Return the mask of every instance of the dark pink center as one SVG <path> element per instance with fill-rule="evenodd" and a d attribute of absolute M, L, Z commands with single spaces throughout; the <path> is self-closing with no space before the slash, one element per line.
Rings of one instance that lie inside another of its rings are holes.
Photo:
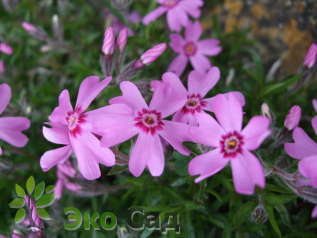
<path fill-rule="evenodd" d="M 189 56 L 193 56 L 195 55 L 197 51 L 197 47 L 195 43 L 193 42 L 189 42 L 185 44 L 184 47 L 184 52 L 186 56 L 191 57 Z"/>
<path fill-rule="evenodd" d="M 167 8 L 172 8 L 176 6 L 178 2 L 178 0 L 165 0 L 163 3 L 163 5 Z"/>
<path fill-rule="evenodd" d="M 135 119 L 135 125 L 139 128 L 143 130 L 144 132 L 154 134 L 159 130 L 162 130 L 164 125 L 164 124 L 161 117 L 161 113 L 156 111 L 156 110 L 143 109 L 137 113 L 137 117 Z"/>
<path fill-rule="evenodd" d="M 185 113 L 191 113 L 193 114 L 197 112 L 201 112 L 202 110 L 206 105 L 206 103 L 199 94 L 192 94 L 187 96 L 187 101 L 185 105 L 182 109 L 182 112 Z"/>
<path fill-rule="evenodd" d="M 86 115 L 85 114 L 81 112 L 80 108 L 76 108 L 74 111 L 70 112 L 67 113 L 66 122 L 67 120 L 69 130 L 70 130 L 71 135 L 75 137 L 77 135 L 81 132 L 81 124 L 82 124 L 86 121 L 85 119 Z"/>
<path fill-rule="evenodd" d="M 237 154 L 242 152 L 242 147 L 244 143 L 243 136 L 237 132 L 235 131 L 233 132 L 231 132 L 223 136 L 220 142 L 221 147 L 221 151 L 226 158 L 232 158 L 236 157 Z"/>

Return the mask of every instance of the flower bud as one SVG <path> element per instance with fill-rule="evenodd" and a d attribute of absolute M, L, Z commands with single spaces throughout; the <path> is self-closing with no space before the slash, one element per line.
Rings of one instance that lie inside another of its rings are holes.
<path fill-rule="evenodd" d="M 317 216 L 317 206 L 315 206 L 313 210 L 311 216 L 313 217 L 311 218 L 316 218 Z"/>
<path fill-rule="evenodd" d="M 271 120 L 272 120 L 272 117 L 269 106 L 267 105 L 269 104 L 263 103 L 261 106 L 262 115 L 266 117 Z"/>
<path fill-rule="evenodd" d="M 4 62 L 0 60 L 0 74 L 4 72 L 5 71 L 5 67 Z M 0 156 L 1 154 L 1 148 L 0 150 Z"/>
<path fill-rule="evenodd" d="M 251 214 L 251 219 L 254 223 L 259 224 L 265 224 L 268 218 L 268 215 L 263 205 L 264 204 L 259 204 L 253 211 Z"/>
<path fill-rule="evenodd" d="M 120 52 L 122 52 L 125 48 L 127 43 L 128 33 L 128 28 L 124 27 L 119 33 L 117 41 L 117 44 L 119 48 Z"/>
<path fill-rule="evenodd" d="M 317 99 L 313 99 L 312 103 L 314 108 L 315 112 L 317 112 Z"/>
<path fill-rule="evenodd" d="M 114 51 L 115 41 L 115 39 L 113 29 L 112 27 L 108 27 L 105 32 L 104 37 L 102 49 L 102 51 L 106 56 L 108 55 L 112 55 Z"/>
<path fill-rule="evenodd" d="M 5 53 L 3 54 L 11 55 L 13 52 L 13 50 L 8 44 L 4 43 L 0 43 L 0 52 Z"/>
<path fill-rule="evenodd" d="M 156 45 L 142 54 L 141 58 L 140 56 L 140 61 L 141 61 L 143 65 L 149 65 L 155 61 L 158 57 L 162 55 L 162 54 L 166 49 L 167 46 L 166 43 L 161 43 L 157 45 Z"/>
<path fill-rule="evenodd" d="M 28 22 L 22 22 L 22 26 L 24 30 L 28 32 L 30 34 L 31 34 L 37 31 L 37 27 L 36 27 L 32 24 Z"/>
<path fill-rule="evenodd" d="M 295 105 L 289 111 L 286 117 L 284 122 L 284 126 L 289 130 L 293 130 L 296 126 L 297 127 L 300 121 L 301 117 L 301 108 L 299 106 Z"/>
<path fill-rule="evenodd" d="M 317 53 L 317 44 L 313 43 L 308 50 L 304 60 L 304 63 L 303 63 L 306 67 L 311 68 L 315 65 L 316 61 Z"/>

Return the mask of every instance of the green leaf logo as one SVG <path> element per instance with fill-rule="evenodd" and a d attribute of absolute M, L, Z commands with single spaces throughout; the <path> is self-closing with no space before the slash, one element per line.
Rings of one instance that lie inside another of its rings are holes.
<path fill-rule="evenodd" d="M 35 205 L 36 212 L 41 219 L 46 220 L 50 220 L 50 217 L 48 213 L 45 208 L 49 207 L 53 204 L 55 200 L 54 192 L 54 186 L 52 185 L 45 187 L 45 182 L 43 181 L 37 184 L 36 183 L 34 177 L 30 176 L 26 182 L 26 190 L 21 186 L 17 184 L 15 186 L 15 190 L 17 197 L 8 204 L 10 208 L 18 209 L 15 215 L 15 222 L 18 223 L 22 222 L 25 219 L 29 212 L 30 207 L 27 207 L 28 199 L 31 199 Z"/>

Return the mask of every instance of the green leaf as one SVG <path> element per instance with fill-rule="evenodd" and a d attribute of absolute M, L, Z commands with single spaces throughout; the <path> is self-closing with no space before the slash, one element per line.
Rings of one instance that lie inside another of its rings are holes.
<path fill-rule="evenodd" d="M 22 197 L 24 197 L 26 195 L 25 191 L 20 185 L 16 184 L 15 187 L 15 189 L 17 196 Z"/>
<path fill-rule="evenodd" d="M 37 213 L 40 218 L 44 220 L 49 220 L 51 219 L 47 211 L 43 208 L 37 208 Z"/>
<path fill-rule="evenodd" d="M 53 192 L 55 188 L 54 185 L 49 185 L 48 187 L 47 185 L 45 192 L 48 193 L 52 193 Z"/>
<path fill-rule="evenodd" d="M 49 206 L 53 204 L 55 199 L 55 197 L 53 193 L 48 193 L 43 196 L 37 201 L 36 202 L 36 207 L 39 208 L 44 208 Z"/>
<path fill-rule="evenodd" d="M 113 167 L 112 167 L 110 171 L 108 173 L 109 177 L 110 175 L 114 175 L 121 174 L 123 172 L 127 171 L 127 166 L 115 166 Z"/>
<path fill-rule="evenodd" d="M 245 203 L 239 207 L 234 217 L 233 218 L 233 225 L 238 227 L 243 224 L 246 220 L 250 218 L 250 214 L 251 214 L 253 209 L 254 209 L 256 205 L 254 201 L 250 201 L 246 203 Z"/>
<path fill-rule="evenodd" d="M 269 221 L 274 231 L 277 233 L 278 237 L 282 237 L 281 232 L 279 228 L 278 224 L 275 218 L 273 207 L 269 206 L 267 206 L 266 209 L 267 209 Z"/>
<path fill-rule="evenodd" d="M 35 186 L 35 181 L 33 176 L 29 177 L 26 183 L 26 188 L 29 195 L 31 195 L 33 193 Z"/>
<path fill-rule="evenodd" d="M 278 93 L 286 89 L 291 85 L 293 84 L 301 78 L 303 76 L 300 74 L 292 76 L 291 77 L 280 82 L 276 83 L 270 85 L 265 88 L 261 95 L 262 97 L 273 94 Z"/>
<path fill-rule="evenodd" d="M 34 199 L 37 200 L 42 196 L 45 190 L 45 183 L 43 180 L 42 182 L 36 185 L 34 192 Z"/>
<path fill-rule="evenodd" d="M 22 222 L 25 218 L 26 214 L 26 212 L 24 208 L 20 208 L 16 213 L 15 218 L 15 222 L 18 223 Z"/>
<path fill-rule="evenodd" d="M 20 208 L 24 207 L 25 203 L 25 200 L 22 198 L 17 198 L 15 199 L 9 203 L 9 207 L 12 208 Z"/>

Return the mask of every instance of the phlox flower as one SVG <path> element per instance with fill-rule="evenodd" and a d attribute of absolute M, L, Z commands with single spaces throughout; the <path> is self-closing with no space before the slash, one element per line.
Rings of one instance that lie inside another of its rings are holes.
<path fill-rule="evenodd" d="M 169 36 L 171 41 L 170 46 L 178 55 L 171 63 L 167 71 L 176 73 L 177 75 L 181 75 L 185 69 L 189 61 L 190 61 L 194 69 L 201 72 L 206 72 L 211 66 L 209 59 L 205 56 L 213 56 L 217 55 L 221 52 L 221 48 L 219 45 L 219 40 L 215 39 L 211 39 L 199 40 L 202 33 L 202 28 L 199 22 L 196 22 L 187 24 L 185 31 L 185 39 L 180 34 L 174 33 Z"/>
<path fill-rule="evenodd" d="M 191 72 L 188 77 L 188 90 L 183 86 L 179 88 L 179 93 L 182 93 L 187 99 L 185 103 L 181 109 L 175 113 L 173 117 L 173 121 L 183 122 L 193 126 L 199 125 L 201 114 L 204 119 L 205 111 L 214 111 L 211 107 L 213 98 L 204 98 L 209 91 L 216 85 L 220 78 L 220 72 L 218 67 L 212 67 L 208 72 L 204 73 L 195 70 Z M 242 94 L 238 92 L 230 92 L 238 98 L 244 106 L 244 98 Z M 165 83 L 158 81 L 152 81 L 152 86 L 153 90 L 156 90 L 160 83 Z"/>
<path fill-rule="evenodd" d="M 317 188 L 317 143 L 312 140 L 301 127 L 296 127 L 292 134 L 294 142 L 290 143 L 285 143 L 284 148 L 287 154 L 292 157 L 299 160 L 299 172 L 310 181 L 311 186 Z M 315 134 L 317 134 L 317 115 L 311 121 Z"/>
<path fill-rule="evenodd" d="M 0 117 L 0 139 L 16 147 L 23 147 L 27 144 L 28 140 L 28 139 L 22 132 L 30 127 L 30 122 L 27 118 L 23 117 Z M 11 98 L 11 88 L 6 84 L 0 84 L 0 114 L 3 113 L 9 103 L 9 102 Z M 2 150 L 0 146 L 0 155 L 2 154 Z"/>
<path fill-rule="evenodd" d="M 153 11 L 146 15 L 143 19 L 143 24 L 147 25 L 165 13 L 167 13 L 167 21 L 169 28 L 173 31 L 179 32 L 182 26 L 185 27 L 188 25 L 189 19 L 188 17 L 189 15 L 196 19 L 199 18 L 201 13 L 200 8 L 204 4 L 202 0 L 155 0 L 161 5 Z"/>
<path fill-rule="evenodd" d="M 117 105 L 123 104 L 127 106 L 128 110 L 124 108 L 116 111 L 116 115 L 110 116 L 106 116 L 101 120 L 97 121 L 95 126 L 99 128 L 98 134 L 102 134 L 102 144 L 107 147 L 116 145 L 128 140 L 137 135 L 137 139 L 131 149 L 129 161 L 129 170 L 135 176 L 140 176 L 147 166 L 152 176 L 160 176 L 163 171 L 165 162 L 162 142 L 162 138 L 175 149 L 186 156 L 190 153 L 181 143 L 188 139 L 189 128 L 186 124 L 165 120 L 164 119 L 179 110 L 184 104 L 186 100 L 186 96 L 182 92 L 182 84 L 177 76 L 172 73 L 165 73 L 162 77 L 163 83 L 154 91 L 152 99 L 149 105 L 147 105 L 140 92 L 133 82 L 124 81 L 119 85 L 123 95 L 114 98 L 110 100 L 110 104 Z M 102 108 L 100 112 L 102 115 Z"/>
<path fill-rule="evenodd" d="M 313 43 L 308 50 L 304 59 L 304 62 L 303 63 L 306 67 L 311 68 L 316 64 L 317 54 L 317 44 L 315 43 Z"/>
<path fill-rule="evenodd" d="M 297 127 L 300 121 L 301 117 L 301 109 L 298 105 L 294 105 L 289 111 L 284 121 L 284 125 L 288 130 L 292 130 Z"/>
<path fill-rule="evenodd" d="M 79 170 L 83 177 L 89 180 L 93 180 L 99 178 L 101 175 L 99 164 L 100 163 L 107 166 L 113 166 L 115 163 L 115 157 L 112 151 L 108 148 L 102 147 L 99 140 L 94 133 L 94 117 L 89 116 L 95 111 L 85 112 L 91 103 L 104 88 L 108 85 L 111 80 L 111 76 L 105 79 L 100 81 L 98 76 L 89 76 L 81 83 L 75 108 L 72 107 L 68 90 L 63 90 L 59 97 L 59 105 L 57 106 L 49 117 L 49 121 L 47 124 L 51 127 L 43 126 L 43 134 L 46 139 L 53 143 L 64 145 L 65 146 L 45 152 L 41 158 L 40 165 L 43 170 L 47 171 L 56 165 L 65 162 L 73 152 L 76 156 Z"/>
<path fill-rule="evenodd" d="M 199 182 L 215 174 L 225 167 L 229 162 L 231 166 L 235 190 L 239 193 L 246 194 L 253 194 L 256 185 L 262 188 L 265 188 L 265 178 L 263 169 L 260 162 L 251 151 L 256 150 L 270 133 L 269 127 L 270 123 L 269 119 L 263 116 L 254 116 L 249 122 L 243 130 L 242 128 L 243 116 L 242 105 L 233 94 L 225 95 L 221 94 L 216 96 L 212 103 L 213 111 L 217 120 L 205 113 L 204 120 L 202 118 L 199 128 L 191 127 L 191 140 L 215 148 L 208 152 L 197 156 L 189 162 L 189 175 L 199 175 L 195 182 Z"/>

